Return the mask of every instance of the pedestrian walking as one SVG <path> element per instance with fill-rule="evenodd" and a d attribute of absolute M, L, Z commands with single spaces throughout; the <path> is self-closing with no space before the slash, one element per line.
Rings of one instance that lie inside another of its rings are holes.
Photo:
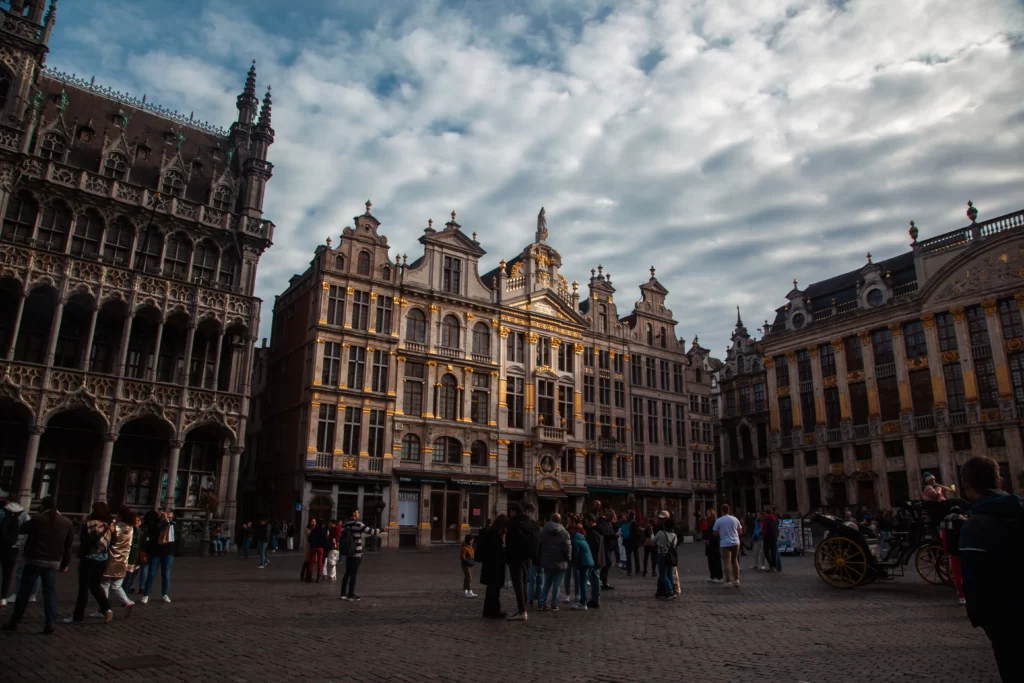
<path fill-rule="evenodd" d="M 600 571 L 601 587 L 603 591 L 614 590 L 614 587 L 610 586 L 608 582 L 608 576 L 610 568 L 615 565 L 615 553 L 617 546 L 617 534 L 613 527 L 614 517 L 614 512 L 610 508 L 602 516 L 598 510 L 596 526 L 597 531 L 604 537 L 604 561 Z"/>
<path fill-rule="evenodd" d="M 753 570 L 760 570 L 768 567 L 767 559 L 764 553 L 763 538 L 763 515 L 759 512 L 755 512 L 751 520 L 752 528 L 752 551 L 754 563 L 752 567 Z"/>
<path fill-rule="evenodd" d="M 7 606 L 12 577 L 15 571 L 18 560 L 18 546 L 21 527 L 30 517 L 21 505 L 10 499 L 0 510 L 0 565 L 2 565 L 2 579 L 0 579 L 0 606 Z"/>
<path fill-rule="evenodd" d="M 544 578 L 543 569 L 539 565 L 540 543 L 540 526 L 536 518 L 536 506 L 532 503 L 528 502 L 523 505 L 534 541 L 531 550 L 531 558 L 527 596 L 528 608 L 532 608 L 535 602 L 539 605 Z"/>
<path fill-rule="evenodd" d="M 537 541 L 531 521 L 520 503 L 513 502 L 508 505 L 509 520 L 505 536 L 505 556 L 516 601 L 516 612 L 508 617 L 508 620 L 527 621 L 527 604 L 529 581 L 529 574 Z"/>
<path fill-rule="evenodd" d="M 589 513 L 584 518 L 585 538 L 590 549 L 593 562 L 593 566 L 588 574 L 590 591 L 589 598 L 586 604 L 589 609 L 600 609 L 601 586 L 600 571 L 602 569 L 605 555 L 604 550 L 604 537 L 596 529 L 596 517 Z"/>
<path fill-rule="evenodd" d="M 657 576 L 657 568 L 656 564 L 657 560 L 656 549 L 653 538 L 656 533 L 653 522 L 648 521 L 643 530 L 643 546 L 644 550 L 643 561 L 643 572 L 642 576 L 646 577 L 648 573 L 648 561 L 650 561 L 650 568 L 652 575 Z"/>
<path fill-rule="evenodd" d="M 112 533 L 111 528 L 113 521 L 107 503 L 100 501 L 93 504 L 91 512 L 86 523 L 81 527 L 79 551 L 79 580 L 77 597 L 73 615 L 64 619 L 64 623 L 79 623 L 84 622 L 89 593 L 94 597 L 106 622 L 112 621 L 113 615 L 108 599 L 101 586 L 109 555 L 109 549 Z"/>
<path fill-rule="evenodd" d="M 121 586 L 126 594 L 131 594 L 133 589 L 134 581 L 138 577 L 140 567 L 143 562 L 143 554 L 142 549 L 144 544 L 142 519 L 134 514 L 132 540 L 126 570 L 126 574 Z"/>
<path fill-rule="evenodd" d="M 563 573 L 568 570 L 570 561 L 572 557 L 572 545 L 570 537 L 566 529 L 561 523 L 561 516 L 557 513 L 553 513 L 541 532 L 540 547 L 540 562 L 545 574 L 545 580 L 540 602 L 541 611 L 547 611 L 547 598 L 553 587 L 553 592 L 550 605 L 551 611 L 558 611 L 558 600 L 559 590 L 563 581 Z"/>
<path fill-rule="evenodd" d="M 576 573 L 576 582 L 579 592 L 579 599 L 572 605 L 572 609 L 584 611 L 588 609 L 587 589 L 594 566 L 594 558 L 587 540 L 583 526 L 579 525 L 574 528 L 571 553 L 573 566 Z"/>
<path fill-rule="evenodd" d="M 365 535 L 376 536 L 382 530 L 369 527 L 360 521 L 360 514 L 357 509 L 352 512 L 351 517 L 344 525 L 341 533 L 340 548 L 341 552 L 345 557 L 345 571 L 342 579 L 341 590 L 341 598 L 346 600 L 357 601 L 361 599 L 355 592 L 356 583 L 363 556 Z"/>
<path fill-rule="evenodd" d="M 720 550 L 720 540 L 718 536 L 713 533 L 705 534 L 705 551 L 709 572 L 709 577 L 708 581 L 712 583 L 721 583 L 723 579 L 723 571 L 722 558 Z M 717 514 L 713 508 L 709 508 L 704 518 L 709 526 L 713 526 L 717 519 Z"/>
<path fill-rule="evenodd" d="M 677 550 L 678 538 L 674 531 L 674 524 L 668 511 L 661 511 L 658 515 L 661 526 L 654 539 L 658 551 L 659 565 L 659 572 L 658 589 L 655 597 L 662 599 L 671 599 L 677 596 L 672 579 L 672 569 L 677 566 L 678 562 Z"/>
<path fill-rule="evenodd" d="M 104 594 L 109 598 L 111 593 L 119 599 L 121 606 L 125 607 L 125 618 L 130 617 L 134 603 L 127 595 L 123 587 L 124 580 L 128 573 L 130 560 L 133 551 L 137 548 L 135 536 L 135 524 L 138 519 L 136 514 L 129 508 L 124 505 L 118 514 L 118 521 L 112 526 L 109 550 L 109 555 L 103 575 L 101 586 Z"/>
<path fill-rule="evenodd" d="M 970 518 L 962 525 L 959 545 L 967 614 L 973 627 L 982 628 L 990 641 L 1003 683 L 1020 680 L 1020 657 L 1016 649 L 1020 642 L 1019 618 L 1024 608 L 1024 585 L 1020 577 L 1021 564 L 1024 559 L 1024 507 L 1019 496 L 1007 494 L 999 489 L 1003 485 L 998 463 L 990 457 L 976 456 L 967 460 L 961 467 L 960 474 L 965 496 L 972 504 Z"/>
<path fill-rule="evenodd" d="M 141 600 L 142 605 L 148 603 L 158 567 L 161 575 L 162 602 L 170 603 L 169 591 L 176 538 L 175 513 L 173 509 L 164 511 L 159 511 L 155 523 L 149 531 L 148 574 L 146 578 L 144 594 Z"/>
<path fill-rule="evenodd" d="M 325 576 L 333 583 L 337 583 L 337 567 L 340 557 L 339 547 L 341 527 L 339 525 L 337 520 L 332 519 L 328 523 L 326 534 L 325 557 Z"/>
<path fill-rule="evenodd" d="M 721 510 L 721 515 L 710 528 L 711 532 L 719 537 L 720 551 L 724 567 L 725 587 L 740 587 L 740 571 L 738 555 L 738 548 L 743 527 L 737 518 L 729 514 L 730 506 L 722 503 Z"/>
<path fill-rule="evenodd" d="M 309 550 L 308 559 L 308 570 L 306 576 L 306 582 L 313 582 L 315 576 L 317 584 L 321 581 L 323 574 L 324 553 L 326 548 L 327 542 L 326 530 L 318 523 L 315 518 L 310 521 L 309 533 L 307 537 L 307 545 Z"/>
<path fill-rule="evenodd" d="M 274 553 L 278 551 L 279 538 L 281 534 L 281 524 L 279 520 L 274 520 L 270 527 L 270 551 Z"/>
<path fill-rule="evenodd" d="M 628 577 L 633 577 L 634 567 L 639 574 L 640 569 L 639 552 L 639 547 L 643 540 L 641 531 L 636 519 L 636 515 L 634 511 L 630 511 L 625 522 L 620 528 L 620 534 L 624 545 L 626 556 L 626 569 Z"/>
<path fill-rule="evenodd" d="M 778 564 L 778 545 L 779 529 L 778 522 L 775 516 L 772 512 L 768 512 L 762 518 L 763 555 L 766 558 L 771 572 L 776 572 Z"/>
<path fill-rule="evenodd" d="M 247 521 L 242 524 L 241 533 L 243 559 L 248 559 L 253 540 L 253 533 L 252 522 Z"/>
<path fill-rule="evenodd" d="M 507 614 L 501 610 L 500 599 L 500 591 L 505 582 L 506 559 L 504 541 L 506 529 L 509 521 L 505 513 L 497 516 L 493 522 L 482 530 L 477 540 L 476 557 L 481 564 L 480 583 L 486 586 L 483 608 L 483 618 L 503 619 Z"/>
<path fill-rule="evenodd" d="M 460 563 L 463 575 L 463 594 L 465 598 L 472 598 L 479 597 L 471 590 L 472 582 L 472 570 L 475 564 L 475 552 L 473 544 L 474 537 L 468 534 L 464 539 L 460 551 Z"/>
<path fill-rule="evenodd" d="M 265 518 L 261 516 L 253 528 L 252 533 L 253 542 L 256 544 L 258 556 L 260 561 L 258 568 L 263 569 L 269 564 L 269 559 L 267 556 L 267 550 L 269 542 L 269 526 Z"/>
<path fill-rule="evenodd" d="M 72 522 L 58 512 L 52 497 L 46 497 L 40 501 L 40 511 L 24 523 L 21 530 L 26 536 L 22 551 L 24 562 L 23 576 L 19 584 L 14 610 L 10 618 L 3 626 L 3 630 L 14 631 L 22 619 L 35 583 L 40 579 L 43 587 L 44 617 L 44 634 L 53 634 L 57 618 L 56 573 L 67 571 L 70 562 L 72 545 L 74 539 Z"/>

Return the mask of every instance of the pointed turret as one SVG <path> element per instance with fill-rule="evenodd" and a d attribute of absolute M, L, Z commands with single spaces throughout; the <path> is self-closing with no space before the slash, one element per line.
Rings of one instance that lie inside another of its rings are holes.
<path fill-rule="evenodd" d="M 271 89 L 268 85 L 267 91 L 263 100 L 259 118 L 258 127 L 265 129 L 271 129 L 271 109 L 272 105 L 271 96 Z"/>
<path fill-rule="evenodd" d="M 259 102 L 256 96 L 256 63 L 254 59 L 248 72 L 243 92 L 237 97 L 236 106 L 239 112 L 238 119 L 238 123 L 249 125 L 253 122 Z"/>

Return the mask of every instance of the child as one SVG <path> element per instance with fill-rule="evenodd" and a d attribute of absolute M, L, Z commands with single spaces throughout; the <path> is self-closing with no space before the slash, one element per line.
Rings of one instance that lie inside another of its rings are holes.
<path fill-rule="evenodd" d="M 338 548 L 338 544 L 340 536 L 340 529 L 336 520 L 331 519 L 328 524 L 327 541 L 325 563 L 326 575 L 332 583 L 337 583 L 337 565 L 340 557 Z"/>
<path fill-rule="evenodd" d="M 475 552 L 473 544 L 474 539 L 472 535 L 467 535 L 465 538 L 461 547 L 460 557 L 464 580 L 464 585 L 463 590 L 465 598 L 474 598 L 478 596 L 471 590 L 472 574 L 472 569 L 475 564 Z"/>
<path fill-rule="evenodd" d="M 594 559 L 583 528 L 577 524 L 573 526 L 572 549 L 572 561 L 576 576 L 578 595 L 576 602 L 572 605 L 572 609 L 586 611 L 588 608 L 587 589 L 594 566 Z"/>

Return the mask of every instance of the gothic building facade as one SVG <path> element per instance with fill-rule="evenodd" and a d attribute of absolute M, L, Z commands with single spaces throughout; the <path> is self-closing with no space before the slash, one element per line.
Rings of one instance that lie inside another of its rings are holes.
<path fill-rule="evenodd" d="M 456 542 L 517 500 L 536 503 L 541 513 L 581 509 L 587 499 L 649 512 L 667 507 L 688 520 L 692 487 L 688 448 L 701 449 L 711 421 L 708 396 L 697 400 L 698 439 L 687 441 L 691 384 L 711 391 L 704 350 L 695 344 L 688 353 L 674 331 L 676 323 L 665 304 L 666 291 L 652 275 L 630 315 L 619 318 L 610 277 L 600 267 L 592 273 L 586 300 L 561 272 L 562 256 L 549 243 L 545 211 L 539 214 L 534 242 L 481 277 L 482 245 L 463 231 L 454 214 L 440 231 L 430 221 L 421 238 L 422 256 L 390 260 L 388 243 L 367 201 L 366 211 L 344 229 L 338 246 L 320 245 L 310 266 L 276 299 L 261 433 L 254 438 L 247 457 L 262 458 L 266 507 L 250 511 L 305 523 L 311 517 L 326 519 L 359 508 L 365 517 L 391 529 L 385 542 L 397 548 Z M 630 377 L 633 357 L 651 357 L 655 374 Z M 635 392 L 643 393 L 641 417 L 630 412 Z M 715 480 L 701 458 L 700 484 Z M 654 440 L 636 434 L 651 427 L 658 431 Z"/>
<path fill-rule="evenodd" d="M 1020 493 L 1024 474 L 1021 427 L 1024 414 L 1024 328 L 1020 309 L 1024 302 L 1024 210 L 979 222 L 977 209 L 969 203 L 968 226 L 919 242 L 919 229 L 911 222 L 911 250 L 881 262 L 867 261 L 861 268 L 802 289 L 795 283 L 762 340 L 770 413 L 770 457 L 774 500 L 779 508 L 793 513 L 828 506 L 864 505 L 884 509 L 919 495 L 924 470 L 935 474 L 943 484 L 959 486 L 958 466 L 973 455 L 991 455 L 1000 465 L 1005 490 Z"/>
<path fill-rule="evenodd" d="M 163 506 L 194 510 L 219 501 L 214 513 L 231 521 L 247 406 L 253 340 L 261 311 L 253 290 L 259 256 L 271 243 L 274 225 L 262 217 L 263 197 L 272 169 L 266 154 L 274 139 L 269 92 L 260 106 L 253 67 L 237 100 L 238 118 L 227 131 L 43 66 L 57 3 L 45 12 L 46 1 L 12 0 L 0 19 L 0 301 L 0 494 L 30 506 L 51 495 L 64 513 L 86 512 L 95 499 L 145 510 Z"/>

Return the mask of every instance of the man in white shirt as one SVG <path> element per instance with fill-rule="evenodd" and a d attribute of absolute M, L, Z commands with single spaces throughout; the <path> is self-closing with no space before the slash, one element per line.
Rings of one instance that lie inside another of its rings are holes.
<path fill-rule="evenodd" d="M 738 555 L 742 525 L 737 518 L 729 514 L 730 506 L 724 503 L 721 507 L 721 514 L 713 526 L 713 533 L 720 538 L 720 549 L 726 582 L 723 587 L 740 587 L 740 571 Z"/>

